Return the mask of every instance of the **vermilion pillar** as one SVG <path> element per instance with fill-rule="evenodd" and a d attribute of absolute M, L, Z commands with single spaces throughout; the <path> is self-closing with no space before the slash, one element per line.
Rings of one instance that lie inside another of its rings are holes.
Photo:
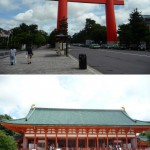
<path fill-rule="evenodd" d="M 114 8 L 114 0 L 107 0 L 106 3 L 106 19 L 107 33 L 107 40 L 108 44 L 114 43 L 117 42 L 117 38 L 116 25 L 115 15 Z"/>
<path fill-rule="evenodd" d="M 77 136 L 76 137 L 76 150 L 78 150 L 78 136 L 79 130 L 77 128 L 76 133 Z"/>
<path fill-rule="evenodd" d="M 87 136 L 86 137 L 86 149 L 88 150 L 89 145 L 88 134 L 89 134 L 89 130 L 87 128 L 86 132 Z"/>
<path fill-rule="evenodd" d="M 128 150 L 128 141 L 127 134 L 128 134 L 126 130 L 126 150 Z"/>
<path fill-rule="evenodd" d="M 34 149 L 36 149 L 36 129 L 34 129 Z"/>
<path fill-rule="evenodd" d="M 60 22 L 64 17 L 66 20 L 67 16 L 67 0 L 59 0 L 58 3 L 58 11 L 57 24 L 57 31 L 60 27 Z"/>

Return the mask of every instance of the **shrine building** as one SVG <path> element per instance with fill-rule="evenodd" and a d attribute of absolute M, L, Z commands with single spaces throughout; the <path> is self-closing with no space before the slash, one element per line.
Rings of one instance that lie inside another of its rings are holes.
<path fill-rule="evenodd" d="M 30 111 L 25 118 L 8 120 L 4 120 L 0 123 L 4 126 L 9 129 L 22 134 L 23 136 L 22 146 L 21 146 L 20 150 L 34 150 L 32 149 L 41 150 L 52 150 L 52 148 L 62 150 L 111 150 L 115 148 L 125 150 L 135 150 L 146 149 L 147 147 L 142 148 L 141 144 L 138 143 L 137 133 L 140 133 L 144 131 L 150 130 L 150 122 L 136 120 L 131 118 L 124 109 L 117 110 L 93 109 L 71 109 L 49 108 L 43 108 L 31 107 Z"/>

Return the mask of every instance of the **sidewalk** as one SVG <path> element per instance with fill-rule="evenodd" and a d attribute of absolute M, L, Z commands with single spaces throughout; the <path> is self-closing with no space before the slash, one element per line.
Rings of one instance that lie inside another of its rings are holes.
<path fill-rule="evenodd" d="M 44 47 L 42 47 L 38 49 L 33 51 L 34 54 L 32 60 L 32 64 L 28 64 L 26 59 L 25 56 L 26 55 L 25 52 L 24 52 L 17 54 L 17 62 L 15 65 L 11 66 L 10 63 L 9 57 L 8 57 L 1 59 L 0 60 L 0 74 L 99 74 L 98 72 L 90 67 L 89 67 L 85 70 L 83 70 L 79 69 L 79 64 L 77 60 L 76 60 L 72 57 L 71 56 L 67 57 L 63 55 L 61 56 L 57 56 L 55 51 L 51 49 L 48 49 Z"/>

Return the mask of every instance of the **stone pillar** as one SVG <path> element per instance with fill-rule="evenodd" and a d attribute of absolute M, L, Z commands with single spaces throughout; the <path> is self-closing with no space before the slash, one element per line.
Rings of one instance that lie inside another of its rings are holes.
<path fill-rule="evenodd" d="M 116 23 L 115 17 L 114 4 L 114 0 L 106 0 L 106 19 L 107 33 L 107 42 L 109 45 L 113 44 L 117 42 L 117 38 Z"/>

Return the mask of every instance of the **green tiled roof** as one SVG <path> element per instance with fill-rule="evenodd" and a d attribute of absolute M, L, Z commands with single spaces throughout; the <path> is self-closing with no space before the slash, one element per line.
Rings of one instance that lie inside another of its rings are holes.
<path fill-rule="evenodd" d="M 148 138 L 145 136 L 139 136 L 137 137 L 140 141 L 147 142 L 148 142 Z"/>
<path fill-rule="evenodd" d="M 128 115 L 125 111 L 121 110 L 107 110 L 83 109 L 68 109 L 48 108 L 34 108 L 32 109 L 31 109 L 26 117 L 21 119 L 16 119 L 4 121 L 2 122 L 5 122 L 13 124 L 21 124 L 36 125 L 40 125 L 59 126 L 84 126 L 138 126 L 150 126 L 150 122 L 147 122 L 134 120 L 128 116 Z"/>

